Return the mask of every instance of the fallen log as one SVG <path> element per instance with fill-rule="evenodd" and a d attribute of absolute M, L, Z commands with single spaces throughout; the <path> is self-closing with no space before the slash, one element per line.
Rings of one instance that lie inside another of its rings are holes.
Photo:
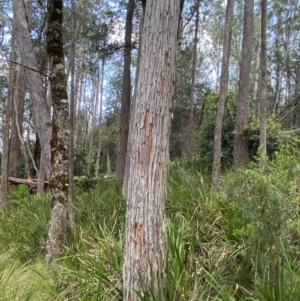
<path fill-rule="evenodd" d="M 26 179 L 11 177 L 7 178 L 9 179 L 9 183 L 12 184 L 23 184 L 27 185 L 31 187 L 36 187 L 38 183 L 38 180 L 36 179 Z M 48 183 L 49 182 L 45 181 L 45 184 L 48 185 Z M 1 181 L 1 177 L 0 175 L 0 179 Z"/>

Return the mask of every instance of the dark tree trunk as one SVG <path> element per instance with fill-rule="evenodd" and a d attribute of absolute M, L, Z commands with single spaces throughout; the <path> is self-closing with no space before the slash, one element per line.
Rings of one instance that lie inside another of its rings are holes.
<path fill-rule="evenodd" d="M 66 241 L 66 237 L 68 221 L 69 174 L 69 156 L 70 132 L 69 105 L 67 91 L 67 84 L 65 72 L 64 56 L 62 34 L 63 4 L 63 0 L 48 0 L 47 11 L 47 51 L 50 67 L 50 79 L 53 110 L 53 130 L 51 143 L 52 161 L 52 171 L 50 181 L 51 203 L 52 208 L 46 250 L 46 257 L 47 265 L 60 256 L 62 246 Z"/>
<path fill-rule="evenodd" d="M 142 2 L 142 15 L 140 20 L 139 31 L 139 41 L 137 59 L 136 76 L 134 86 L 134 94 L 132 99 L 131 104 L 129 119 L 129 131 L 127 141 L 127 152 L 126 157 L 125 168 L 123 178 L 123 195 L 126 196 L 127 183 L 129 174 L 130 163 L 130 159 L 129 155 L 131 151 L 131 130 L 133 127 L 133 117 L 135 109 L 135 102 L 137 87 L 138 80 L 139 76 L 140 68 L 141 50 L 142 40 L 143 37 L 142 34 L 144 26 L 144 21 L 146 5 L 146 1 L 144 0 Z"/>
<path fill-rule="evenodd" d="M 250 87 L 251 66 L 253 39 L 253 22 L 254 14 L 253 12 L 254 0 L 245 0 L 244 13 L 244 24 L 242 46 L 242 54 L 239 77 L 237 110 L 235 120 L 234 150 L 234 161 L 237 166 L 242 166 L 246 164 L 249 160 L 249 155 L 248 134 L 247 129 L 249 118 Z"/>
<path fill-rule="evenodd" d="M 123 79 L 122 94 L 121 104 L 120 121 L 119 148 L 117 160 L 117 169 L 116 174 L 118 181 L 123 182 L 124 173 L 125 173 L 126 158 L 128 137 L 129 127 L 130 105 L 131 91 L 131 71 L 130 73 L 131 65 L 131 60 L 132 38 L 131 40 L 132 32 L 132 24 L 135 0 L 129 0 L 127 7 L 127 11 L 125 33 L 124 63 Z"/>
<path fill-rule="evenodd" d="M 18 65 L 17 70 L 16 83 L 14 96 L 13 107 L 12 111 L 13 115 L 11 129 L 10 149 L 9 162 L 9 176 L 13 177 L 17 177 L 19 161 L 21 153 L 22 143 L 22 129 L 24 109 L 24 103 L 26 83 L 23 67 L 19 66 Z"/>

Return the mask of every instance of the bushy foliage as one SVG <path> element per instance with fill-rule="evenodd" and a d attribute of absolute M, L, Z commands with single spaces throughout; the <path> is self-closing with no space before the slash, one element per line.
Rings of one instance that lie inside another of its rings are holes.
<path fill-rule="evenodd" d="M 300 189 L 300 172 L 298 154 L 287 147 L 275 153 L 273 162 L 266 158 L 260 159 L 243 169 L 227 171 L 218 189 L 212 188 L 210 182 L 194 168 L 187 168 L 184 161 L 172 161 L 170 167 L 166 207 L 168 244 L 168 257 L 166 279 L 166 288 L 160 296 L 151 296 L 153 300 L 178 300 L 182 301 L 201 300 L 256 300 L 265 301 L 298 300 L 300 294 L 299 283 L 300 261 L 299 254 L 300 228 L 299 207 Z M 14 189 L 11 196 L 12 203 L 11 207 L 2 211 L 0 216 L 3 227 L 0 232 L 0 253 L 9 252 L 9 259 L 0 257 L 0 267 L 4 268 L 0 286 L 6 297 L 0 300 L 12 300 L 17 297 L 21 300 L 82 300 L 122 300 L 122 277 L 123 249 L 125 226 L 125 202 L 122 196 L 120 186 L 113 177 L 101 178 L 98 186 L 87 191 L 77 189 L 75 207 L 77 213 L 75 227 L 68 237 L 68 242 L 64 249 L 62 258 L 47 272 L 43 266 L 44 247 L 50 210 L 48 195 L 38 198 L 30 196 L 24 186 Z M 34 277 L 27 278 L 21 290 L 13 284 L 13 279 L 29 273 L 33 269 L 37 271 Z M 9 287 L 14 294 L 7 293 Z"/>

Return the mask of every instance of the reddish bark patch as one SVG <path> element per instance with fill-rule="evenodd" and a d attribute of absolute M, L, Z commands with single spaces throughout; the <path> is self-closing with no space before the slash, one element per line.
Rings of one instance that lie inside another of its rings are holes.
<path fill-rule="evenodd" d="M 136 223 L 135 222 L 134 230 L 134 234 L 133 238 L 137 246 L 138 250 L 138 252 L 140 252 L 144 243 L 144 227 L 143 225 L 139 225 Z"/>

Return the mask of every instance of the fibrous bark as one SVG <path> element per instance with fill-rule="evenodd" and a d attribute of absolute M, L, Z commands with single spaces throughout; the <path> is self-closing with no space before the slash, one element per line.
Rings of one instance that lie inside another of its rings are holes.
<path fill-rule="evenodd" d="M 234 150 L 234 161 L 237 166 L 242 166 L 246 164 L 249 160 L 249 144 L 247 129 L 249 118 L 250 87 L 251 64 L 252 56 L 253 32 L 253 12 L 254 0 L 245 0 L 244 11 L 244 26 L 243 30 L 242 51 L 242 55 L 239 74 L 238 97 L 237 110 L 235 120 Z"/>
<path fill-rule="evenodd" d="M 61 249 L 65 242 L 68 222 L 69 171 L 69 154 L 70 132 L 69 105 L 67 93 L 67 84 L 65 72 L 64 56 L 62 36 L 63 0 L 48 0 L 47 11 L 47 51 L 50 67 L 50 79 L 53 110 L 53 130 L 51 143 L 52 163 L 52 171 L 50 181 L 51 203 L 52 208 L 46 250 L 46 260 L 48 265 L 55 259 L 60 257 Z"/>
<path fill-rule="evenodd" d="M 177 30 L 179 14 L 180 0 L 155 0 L 147 2 L 141 49 L 140 66 L 132 124 L 131 147 L 129 155 L 130 161 L 126 197 L 127 201 L 125 249 L 123 275 L 124 292 L 123 301 L 132 301 L 143 300 L 140 295 L 145 296 L 150 300 L 155 297 L 150 295 L 150 290 L 157 295 L 158 300 L 162 300 L 161 295 L 164 284 L 167 248 L 164 212 L 166 190 L 167 168 L 169 152 L 170 109 L 173 92 Z"/>

